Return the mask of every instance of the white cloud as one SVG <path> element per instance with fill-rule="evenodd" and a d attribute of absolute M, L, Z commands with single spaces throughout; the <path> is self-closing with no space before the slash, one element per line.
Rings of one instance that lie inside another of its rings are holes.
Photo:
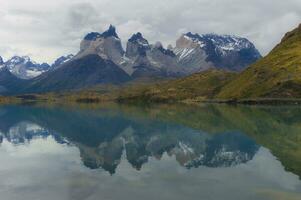
<path fill-rule="evenodd" d="M 30 55 L 34 60 L 51 62 L 56 58 L 62 55 L 77 52 L 81 38 L 90 31 L 104 31 L 110 23 L 117 26 L 117 30 L 124 44 L 131 34 L 140 30 L 151 43 L 161 40 L 165 45 L 173 43 L 181 33 L 189 31 L 203 33 L 234 34 L 250 38 L 264 55 L 270 51 L 280 40 L 284 33 L 296 27 L 301 21 L 301 2 L 297 0 L 268 0 L 264 1 L 260 0 L 179 0 L 114 0 L 53 0 L 49 1 L 31 0 L 22 1 L 18 0 L 0 0 L 0 55 L 6 59 L 15 54 L 22 55 Z"/>

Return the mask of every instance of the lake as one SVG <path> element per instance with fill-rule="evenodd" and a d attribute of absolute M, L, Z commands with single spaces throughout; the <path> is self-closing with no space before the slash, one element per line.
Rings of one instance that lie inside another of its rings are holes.
<path fill-rule="evenodd" d="M 128 200 L 142 199 L 147 200 L 185 199 L 224 200 L 301 200 L 301 107 L 293 106 L 238 106 L 205 104 L 198 106 L 170 105 L 144 106 L 132 106 L 110 104 L 106 105 L 55 106 L 45 105 L 8 105 L 0 107 L 0 200 L 94 200 L 98 199 L 111 200 L 123 199 Z"/>

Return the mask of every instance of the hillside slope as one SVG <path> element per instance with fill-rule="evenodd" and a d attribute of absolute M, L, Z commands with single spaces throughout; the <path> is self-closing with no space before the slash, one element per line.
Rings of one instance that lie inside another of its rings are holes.
<path fill-rule="evenodd" d="M 27 83 L 28 85 L 28 80 L 24 80 L 19 78 L 15 76 L 6 68 L 1 68 L 0 71 L 0 94 L 6 95 L 10 95 L 16 93 L 23 88 L 19 87 L 22 86 L 24 87 Z"/>
<path fill-rule="evenodd" d="M 197 101 L 202 100 L 209 99 L 213 97 L 220 92 L 221 87 L 227 83 L 234 78 L 237 74 L 232 72 L 228 72 L 220 70 L 207 70 L 207 71 L 194 74 L 190 76 L 184 78 L 168 81 L 157 83 L 157 84 L 145 87 L 138 87 L 134 90 L 133 88 L 125 90 L 119 94 L 119 101 L 132 101 L 155 102 L 166 102 L 189 101 Z"/>
<path fill-rule="evenodd" d="M 215 97 L 219 99 L 245 99 L 268 98 L 301 98 L 301 24 L 299 27 L 290 32 L 285 35 L 280 44 L 279 44 L 265 57 L 249 67 L 233 80 L 222 88 L 221 92 Z"/>
<path fill-rule="evenodd" d="M 106 84 L 110 83 L 115 84 L 119 84 L 130 80 L 130 78 L 127 74 L 111 61 L 103 59 L 97 55 L 89 55 L 82 58 L 71 61 L 63 65 L 56 70 L 48 72 L 34 79 L 28 87 L 24 88 L 24 92 L 29 93 L 36 93 L 56 91 L 76 90 L 94 86 L 100 84 Z"/>

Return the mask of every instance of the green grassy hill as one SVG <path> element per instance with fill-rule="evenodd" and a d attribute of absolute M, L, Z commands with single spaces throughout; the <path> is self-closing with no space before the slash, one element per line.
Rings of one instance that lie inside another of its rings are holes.
<path fill-rule="evenodd" d="M 238 74 L 219 70 L 209 70 L 204 72 L 195 74 L 184 78 L 169 81 L 161 82 L 153 85 L 149 85 L 142 87 L 138 86 L 135 88 L 126 88 L 118 93 L 118 101 L 127 101 L 155 102 L 164 102 L 195 101 L 199 101 L 208 99 L 212 98 L 219 93 L 223 85 L 224 85 L 234 78 Z"/>
<path fill-rule="evenodd" d="M 241 99 L 264 98 L 301 98 L 301 24 L 299 27 L 290 32 L 285 35 L 280 44 L 279 44 L 265 57 L 252 65 L 233 80 L 224 87 L 223 86 L 221 92 L 215 97 L 219 99 Z"/>

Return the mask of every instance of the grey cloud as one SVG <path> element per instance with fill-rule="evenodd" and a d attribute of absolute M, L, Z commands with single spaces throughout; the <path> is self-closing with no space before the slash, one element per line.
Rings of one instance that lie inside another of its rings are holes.
<path fill-rule="evenodd" d="M 31 55 L 36 61 L 46 61 L 50 62 L 60 55 L 77 52 L 81 38 L 90 31 L 104 31 L 110 23 L 116 25 L 118 33 L 122 39 L 124 44 L 131 34 L 138 31 L 144 33 L 145 37 L 153 43 L 159 40 L 165 45 L 174 43 L 178 36 L 184 32 L 190 31 L 201 33 L 207 33 L 232 34 L 246 37 L 253 41 L 259 50 L 264 54 L 268 53 L 280 40 L 284 33 L 298 25 L 301 21 L 301 2 L 297 0 L 268 0 L 264 1 L 260 0 L 180 0 L 126 0 L 76 0 L 72 1 L 64 0 L 41 1 L 35 0 L 20 1 L 16 0 L 1 0 L 0 11 L 0 55 L 8 58 L 14 54 Z"/>

